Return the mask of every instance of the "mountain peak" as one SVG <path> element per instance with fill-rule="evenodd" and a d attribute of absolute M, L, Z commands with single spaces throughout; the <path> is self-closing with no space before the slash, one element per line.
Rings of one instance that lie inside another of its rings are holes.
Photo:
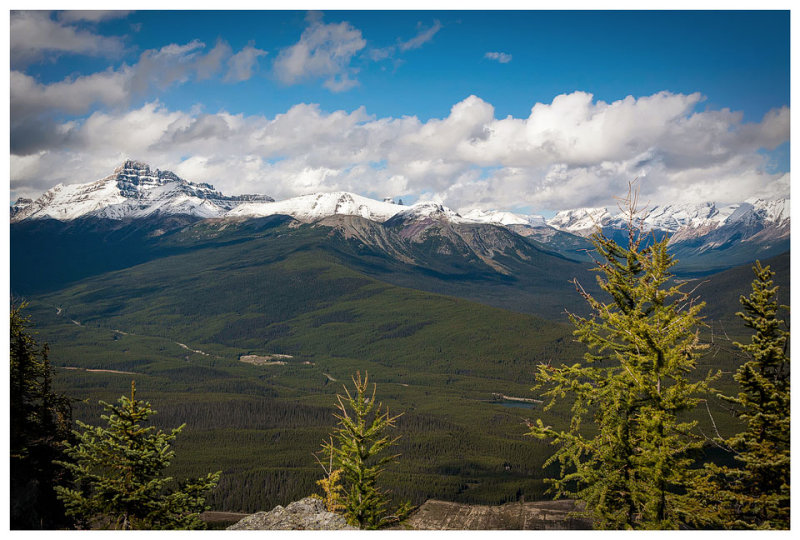
<path fill-rule="evenodd" d="M 149 172 L 150 169 L 149 164 L 130 159 L 127 159 L 120 165 L 114 169 L 114 173 L 118 174 L 126 170 L 130 170 L 145 171 Z"/>
<path fill-rule="evenodd" d="M 114 169 L 112 174 L 100 180 L 82 184 L 59 184 L 46 192 L 35 201 L 25 204 L 16 204 L 12 209 L 12 221 L 42 218 L 70 220 L 85 216 L 92 216 L 118 220 L 133 217 L 143 217 L 155 214 L 172 214 L 191 215 L 203 218 L 220 217 L 241 203 L 247 201 L 273 201 L 270 197 L 261 195 L 225 196 L 215 190 L 213 185 L 205 183 L 193 183 L 182 179 L 172 172 L 153 169 L 146 163 L 128 159 Z"/>

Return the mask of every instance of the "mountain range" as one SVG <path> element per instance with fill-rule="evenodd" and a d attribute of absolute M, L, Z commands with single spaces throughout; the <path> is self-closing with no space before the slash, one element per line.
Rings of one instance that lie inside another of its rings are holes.
<path fill-rule="evenodd" d="M 424 202 L 409 206 L 395 203 L 389 198 L 379 201 L 348 192 L 318 193 L 277 201 L 266 195 L 223 195 L 210 184 L 188 182 L 169 171 L 153 170 L 147 164 L 128 160 L 103 179 L 83 184 L 57 185 L 35 200 L 19 198 L 11 208 L 11 223 L 48 218 L 66 222 L 85 217 L 121 221 L 158 216 L 186 216 L 197 219 L 239 220 L 284 215 L 302 223 L 322 222 L 332 224 L 368 245 L 380 247 L 404 260 L 404 244 L 423 241 L 435 234 L 444 234 L 457 244 L 467 244 L 468 250 L 500 272 L 506 271 L 501 263 L 495 263 L 494 253 L 510 247 L 515 241 L 504 235 L 505 230 L 539 247 L 576 260 L 586 260 L 590 234 L 600 228 L 607 236 L 624 238 L 627 217 L 621 212 L 613 213 L 607 208 L 584 208 L 565 210 L 548 219 L 539 216 L 473 209 L 461 214 L 440 204 Z M 721 206 L 712 202 L 644 207 L 639 215 L 639 225 L 655 237 L 669 235 L 673 252 L 685 266 L 697 272 L 721 269 L 762 257 L 772 256 L 788 250 L 790 231 L 790 203 L 788 199 L 766 200 L 759 199 Z M 384 226 L 356 225 L 340 216 L 354 216 Z"/>

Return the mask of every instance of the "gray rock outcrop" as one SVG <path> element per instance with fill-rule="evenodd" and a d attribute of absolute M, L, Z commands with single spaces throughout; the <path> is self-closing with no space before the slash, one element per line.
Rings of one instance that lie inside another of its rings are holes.
<path fill-rule="evenodd" d="M 422 505 L 404 522 L 394 527 L 398 529 L 425 530 L 583 530 L 593 528 L 590 519 L 573 516 L 582 506 L 572 500 L 525 502 L 514 502 L 498 506 L 474 505 L 434 500 L 428 500 Z"/>
<path fill-rule="evenodd" d="M 279 505 L 269 512 L 260 512 L 246 517 L 228 528 L 228 530 L 330 530 L 357 529 L 347 524 L 343 516 L 327 511 L 322 500 L 310 497 L 288 504 L 285 508 Z"/>

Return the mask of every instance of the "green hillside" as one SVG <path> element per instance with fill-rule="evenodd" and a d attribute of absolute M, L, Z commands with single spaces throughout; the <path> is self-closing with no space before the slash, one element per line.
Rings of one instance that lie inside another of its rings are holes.
<path fill-rule="evenodd" d="M 271 238 L 260 241 L 207 243 L 204 247 L 89 278 L 57 292 L 31 296 L 30 312 L 39 325 L 40 339 L 50 343 L 59 386 L 69 395 L 89 401 L 76 404 L 77 417 L 89 422 L 98 415 L 97 399 L 112 401 L 135 379 L 143 397 L 153 402 L 163 425 L 189 424 L 180 444 L 176 474 L 222 468 L 225 474 L 213 504 L 219 509 L 251 511 L 289 502 L 312 491 L 320 473 L 311 455 L 332 425 L 334 395 L 356 370 L 368 371 L 391 410 L 406 412 L 400 423 L 402 461 L 387 478 L 396 493 L 418 502 L 431 497 L 464 501 L 501 503 L 523 495 L 530 499 L 542 497 L 541 466 L 547 448 L 525 437 L 523 421 L 532 411 L 490 402 L 493 393 L 530 397 L 531 376 L 537 362 L 581 354 L 571 341 L 569 326 L 459 299 L 388 285 L 343 266 L 325 251 L 291 242 L 291 249 L 279 250 Z M 290 355 L 260 366 L 239 361 L 242 355 L 277 355 Z"/>

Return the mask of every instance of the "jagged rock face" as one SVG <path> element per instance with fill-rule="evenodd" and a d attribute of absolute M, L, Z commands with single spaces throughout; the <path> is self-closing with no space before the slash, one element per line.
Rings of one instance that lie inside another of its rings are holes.
<path fill-rule="evenodd" d="M 33 203 L 34 200 L 20 197 L 15 202 L 10 208 L 11 214 L 12 219 L 18 214 Z"/>
<path fill-rule="evenodd" d="M 343 516 L 327 511 L 322 500 L 310 497 L 293 502 L 285 507 L 279 506 L 268 512 L 260 512 L 244 518 L 227 529 L 229 530 L 355 530 L 356 528 L 347 524 Z"/>

